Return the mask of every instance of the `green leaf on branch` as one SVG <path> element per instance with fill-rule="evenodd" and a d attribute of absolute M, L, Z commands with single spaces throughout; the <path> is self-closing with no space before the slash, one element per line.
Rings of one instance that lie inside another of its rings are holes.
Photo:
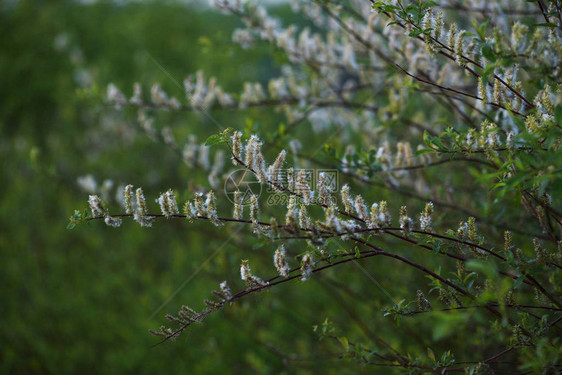
<path fill-rule="evenodd" d="M 350 346 L 347 338 L 345 337 L 338 337 L 338 340 L 341 344 L 346 352 L 349 352 Z"/>
<path fill-rule="evenodd" d="M 86 209 L 83 214 L 78 210 L 74 210 L 74 214 L 69 218 L 69 222 L 66 227 L 67 229 L 71 230 L 75 228 L 78 225 L 82 223 L 87 219 L 88 215 L 88 211 Z"/>
<path fill-rule="evenodd" d="M 422 150 L 417 150 L 414 154 L 416 157 L 425 154 L 430 153 L 434 153 L 435 151 L 431 149 L 420 149 Z"/>
<path fill-rule="evenodd" d="M 486 30 L 488 25 L 490 21 L 490 19 L 488 19 L 479 25 L 476 25 L 476 23 L 474 21 L 473 24 L 472 24 L 478 35 L 483 42 L 486 38 Z"/>
<path fill-rule="evenodd" d="M 424 9 L 425 9 L 432 6 L 439 6 L 439 4 L 437 2 L 433 1 L 428 1 L 426 2 L 421 4 L 421 8 Z"/>
<path fill-rule="evenodd" d="M 214 134 L 208 137 L 205 143 L 206 146 L 212 146 L 216 144 L 222 143 L 226 143 L 228 140 L 228 136 L 229 134 L 232 130 L 232 128 L 227 128 L 218 134 Z"/>
<path fill-rule="evenodd" d="M 222 141 L 221 137 L 217 134 L 214 134 L 207 138 L 207 139 L 205 143 L 206 146 L 210 146 L 221 143 Z"/>
<path fill-rule="evenodd" d="M 429 358 L 434 362 L 436 362 L 436 358 L 434 353 L 432 349 L 428 347 L 427 349 L 427 353 L 428 357 Z"/>
<path fill-rule="evenodd" d="M 491 45 L 487 43 L 483 45 L 481 51 L 483 56 L 487 59 L 492 62 L 494 62 L 497 60 L 497 56 L 494 51 Z"/>

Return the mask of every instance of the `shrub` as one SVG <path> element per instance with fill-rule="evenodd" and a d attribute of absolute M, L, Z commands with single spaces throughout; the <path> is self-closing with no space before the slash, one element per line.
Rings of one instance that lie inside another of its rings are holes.
<path fill-rule="evenodd" d="M 509 2 L 449 1 L 293 1 L 294 20 L 287 26 L 263 7 L 235 0 L 214 0 L 215 7 L 240 19 L 244 26 L 233 33 L 233 41 L 244 48 L 267 44 L 281 71 L 267 82 L 245 82 L 241 92 L 226 92 L 215 78 L 206 78 L 202 70 L 184 80 L 185 99 L 172 97 L 156 82 L 147 96 L 138 82 L 130 98 L 112 83 L 107 88 L 107 102 L 119 109 L 135 108 L 140 127 L 153 139 L 178 152 L 195 175 L 204 173 L 209 183 L 198 180 L 191 197 L 178 202 L 177 195 L 188 196 L 189 189 L 169 189 L 157 197 L 158 212 L 146 200 L 142 188 L 128 185 L 121 189 L 122 213 L 110 212 L 107 201 L 94 194 L 89 196 L 90 211 L 76 211 L 69 224 L 99 220 L 115 228 L 128 218 L 147 228 L 162 220 L 207 221 L 221 231 L 242 227 L 254 235 L 246 240 L 248 247 L 262 247 L 258 263 L 249 258 L 241 260 L 240 275 L 246 286 L 237 288 L 234 280 L 221 281 L 199 311 L 183 305 L 176 315 L 165 315 L 171 324 L 150 332 L 164 341 L 177 338 L 189 327 L 251 295 L 287 283 L 295 288 L 324 274 L 337 278 L 336 287 L 354 301 L 343 308 L 352 310 L 353 324 L 333 324 L 334 316 L 323 319 L 314 328 L 320 337 L 341 343 L 341 356 L 363 364 L 411 373 L 462 371 L 469 373 L 560 372 L 562 303 L 560 275 L 562 256 L 560 199 L 562 190 L 560 142 L 562 118 L 561 90 L 562 26 L 560 1 Z M 198 112 L 201 121 L 220 130 L 201 144 L 184 129 L 157 126 L 160 113 L 169 112 Z M 214 113 L 234 110 L 247 114 L 246 122 L 228 128 L 215 120 Z M 376 260 L 385 266 L 373 276 L 367 269 Z M 374 288 L 382 290 L 384 299 L 368 300 Z M 358 282 L 349 264 L 367 275 Z M 225 168 L 225 151 L 233 166 Z M 180 148 L 178 136 L 187 140 Z M 386 288 L 377 280 L 388 279 Z"/>

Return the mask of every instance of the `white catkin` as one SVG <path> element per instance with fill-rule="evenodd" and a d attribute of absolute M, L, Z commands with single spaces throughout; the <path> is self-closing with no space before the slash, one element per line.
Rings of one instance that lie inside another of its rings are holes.
<path fill-rule="evenodd" d="M 420 230 L 423 231 L 431 231 L 432 227 L 432 218 L 431 216 L 433 212 L 433 204 L 432 202 L 428 202 L 425 207 L 424 211 L 420 216 Z"/>
<path fill-rule="evenodd" d="M 230 139 L 232 140 L 232 164 L 236 165 L 239 162 L 236 160 L 242 160 L 242 132 L 236 131 L 232 135 Z"/>
<path fill-rule="evenodd" d="M 257 196 L 253 194 L 252 194 L 250 198 L 250 218 L 251 220 L 253 225 L 257 225 L 258 223 L 259 208 Z"/>
<path fill-rule="evenodd" d="M 212 190 L 207 193 L 206 199 L 204 205 L 205 211 L 207 216 L 215 226 L 219 226 L 223 225 L 222 221 L 219 220 L 218 215 L 216 209 L 216 202 L 214 193 Z"/>
<path fill-rule="evenodd" d="M 97 217 L 105 215 L 104 214 L 104 210 L 101 203 L 99 196 L 95 195 L 89 195 L 89 199 L 88 200 L 92 214 L 93 217 Z"/>
<path fill-rule="evenodd" d="M 305 281 L 309 279 L 312 274 L 313 266 L 313 261 L 312 254 L 308 253 L 303 256 L 301 263 L 301 281 Z"/>
<path fill-rule="evenodd" d="M 230 288 L 227 283 L 227 281 L 224 281 L 220 283 L 220 287 L 221 291 L 224 295 L 225 296 L 225 300 L 229 301 L 232 297 L 232 293 Z"/>
<path fill-rule="evenodd" d="M 243 200 L 243 195 L 240 191 L 236 191 L 234 194 L 234 201 L 233 218 L 238 220 L 242 218 L 243 212 L 243 204 L 242 206 Z"/>
<path fill-rule="evenodd" d="M 407 214 L 407 210 L 406 206 L 402 206 L 400 210 L 400 216 L 399 221 L 400 227 L 405 235 L 409 234 L 411 232 L 413 225 L 413 221 Z"/>
<path fill-rule="evenodd" d="M 344 209 L 346 213 L 351 214 L 354 206 L 353 202 L 351 198 L 349 184 L 348 186 L 347 184 L 342 187 L 341 191 L 341 195 L 342 201 L 344 205 Z"/>
<path fill-rule="evenodd" d="M 296 198 L 293 194 L 289 197 L 286 216 L 286 226 L 293 228 L 297 226 L 297 220 L 296 215 L 297 217 L 296 202 Z"/>
<path fill-rule="evenodd" d="M 355 210 L 358 216 L 363 220 L 367 221 L 368 219 L 367 212 L 367 208 L 361 195 L 357 195 L 355 199 Z"/>
<path fill-rule="evenodd" d="M 253 275 L 249 265 L 248 260 L 242 260 L 241 268 L 240 269 L 241 279 L 244 280 L 249 287 L 254 287 L 266 285 L 267 284 L 260 279 L 260 278 Z"/>
<path fill-rule="evenodd" d="M 305 204 L 309 206 L 312 202 L 313 197 L 313 193 L 310 188 L 307 181 L 307 170 L 301 169 L 297 176 L 297 184 L 296 182 L 297 193 L 301 195 Z"/>
<path fill-rule="evenodd" d="M 147 213 L 146 201 L 143 192 L 142 188 L 137 188 L 136 193 L 137 210 L 135 211 L 141 216 L 145 216 Z"/>
<path fill-rule="evenodd" d="M 281 174 L 280 176 L 281 169 L 285 160 L 286 155 L 286 151 L 282 150 L 279 154 L 274 163 L 268 168 L 268 172 L 267 177 L 271 182 L 275 184 L 279 184 L 281 179 Z"/>
<path fill-rule="evenodd" d="M 274 256 L 274 264 L 279 274 L 284 277 L 288 277 L 289 276 L 290 268 L 287 260 L 285 247 L 283 244 L 275 251 Z"/>
<path fill-rule="evenodd" d="M 327 182 L 327 177 L 325 173 L 321 172 L 318 176 L 317 186 L 318 196 L 318 201 L 322 204 L 327 204 L 329 203 L 330 195 L 330 189 Z"/>
<path fill-rule="evenodd" d="M 132 214 L 133 210 L 132 202 L 133 198 L 133 185 L 128 184 L 130 185 L 125 186 L 124 191 L 124 197 L 123 195 L 125 211 L 128 214 Z"/>
<path fill-rule="evenodd" d="M 122 224 L 122 219 L 119 217 L 106 216 L 104 220 L 104 221 L 107 226 L 116 227 L 116 228 L 121 226 L 120 225 Z"/>
<path fill-rule="evenodd" d="M 302 204 L 301 205 L 299 212 L 299 224 L 301 228 L 309 228 L 311 220 L 310 219 L 307 212 L 306 205 Z"/>

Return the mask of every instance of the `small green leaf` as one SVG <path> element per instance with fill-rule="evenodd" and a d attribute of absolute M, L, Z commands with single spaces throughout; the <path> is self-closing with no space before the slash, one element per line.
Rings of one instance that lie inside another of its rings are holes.
<path fill-rule="evenodd" d="M 350 348 L 348 340 L 346 337 L 339 337 L 338 340 L 342 345 L 345 351 L 348 352 L 349 352 L 349 348 Z"/>
<path fill-rule="evenodd" d="M 482 40 L 485 40 L 486 38 L 486 30 L 488 25 L 490 21 L 490 19 L 488 19 L 485 21 L 477 27 L 475 27 L 476 30 L 479 36 Z"/>
<path fill-rule="evenodd" d="M 436 359 L 435 355 L 431 348 L 428 347 L 427 349 L 427 353 L 428 357 L 429 358 L 433 361 L 434 361 L 435 363 Z"/>
<path fill-rule="evenodd" d="M 439 6 L 439 4 L 437 2 L 433 1 L 428 1 L 424 3 L 421 6 L 422 10 L 423 9 L 436 5 L 434 6 Z"/>
<path fill-rule="evenodd" d="M 505 182 L 500 182 L 495 184 L 488 190 L 491 191 L 492 191 L 501 187 L 507 186 Z"/>
<path fill-rule="evenodd" d="M 411 37 L 416 37 L 424 32 L 424 30 L 420 29 L 416 29 L 414 30 L 408 34 Z"/>
<path fill-rule="evenodd" d="M 427 131 L 426 129 L 423 134 L 423 140 L 426 145 L 431 149 L 433 144 L 432 141 L 433 138 L 431 137 Z"/>
<path fill-rule="evenodd" d="M 517 289 L 523 282 L 525 278 L 525 276 L 524 275 L 520 275 L 516 280 L 513 285 L 513 289 Z"/>
<path fill-rule="evenodd" d="M 430 149 L 420 149 L 422 150 L 418 150 L 415 152 L 415 156 L 419 156 L 427 153 L 431 153 L 435 152 L 434 150 Z"/>
<path fill-rule="evenodd" d="M 497 58 L 497 57 L 492 47 L 488 44 L 484 44 L 482 47 L 481 52 L 482 50 L 482 55 L 487 59 L 492 62 L 495 62 Z"/>
<path fill-rule="evenodd" d="M 86 209 L 83 216 L 79 210 L 74 210 L 74 214 L 69 218 L 69 222 L 66 227 L 66 228 L 70 230 L 74 229 L 77 225 L 84 221 L 84 220 L 87 216 L 87 211 Z"/>
<path fill-rule="evenodd" d="M 214 134 L 207 138 L 206 142 L 205 143 L 206 146 L 210 146 L 221 143 L 223 141 L 220 135 L 216 134 Z"/>
<path fill-rule="evenodd" d="M 490 76 L 492 75 L 496 67 L 496 64 L 491 63 L 493 64 L 488 64 L 484 69 L 481 74 L 484 84 L 487 84 Z"/>

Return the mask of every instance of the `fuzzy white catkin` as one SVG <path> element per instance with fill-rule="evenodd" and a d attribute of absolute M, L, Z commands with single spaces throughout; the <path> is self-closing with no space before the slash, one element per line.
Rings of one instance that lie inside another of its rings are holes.
<path fill-rule="evenodd" d="M 242 260 L 241 268 L 240 269 L 241 279 L 244 280 L 249 287 L 253 287 L 266 285 L 266 284 L 263 280 L 258 277 L 253 275 L 249 265 L 248 260 Z"/>
<path fill-rule="evenodd" d="M 282 177 L 280 173 L 286 156 L 286 151 L 282 150 L 277 157 L 274 163 L 268 168 L 268 172 L 267 177 L 273 184 L 279 184 Z"/>
<path fill-rule="evenodd" d="M 303 258 L 301 262 L 301 281 L 305 281 L 309 279 L 312 274 L 313 268 L 313 261 L 312 254 L 308 253 L 303 256 Z"/>
<path fill-rule="evenodd" d="M 127 100 L 123 93 L 117 88 L 117 86 L 112 83 L 109 83 L 107 87 L 107 100 L 118 108 L 127 103 Z"/>
<path fill-rule="evenodd" d="M 378 221 L 381 227 L 382 226 L 391 226 L 392 224 L 392 220 L 391 216 L 388 211 L 388 206 L 387 202 L 383 200 L 379 202 L 378 207 Z"/>
<path fill-rule="evenodd" d="M 241 279 L 245 281 L 252 276 L 251 270 L 249 264 L 247 260 L 243 260 L 241 266 L 240 271 Z"/>
<path fill-rule="evenodd" d="M 133 185 L 130 184 L 126 186 L 125 185 L 123 197 L 124 202 L 125 212 L 128 214 L 132 214 L 133 210 L 132 202 L 133 198 Z"/>
<path fill-rule="evenodd" d="M 306 205 L 302 204 L 301 205 L 299 212 L 299 224 L 301 228 L 309 228 L 311 220 L 310 219 L 307 212 Z"/>
<path fill-rule="evenodd" d="M 252 222 L 253 225 L 257 225 L 258 223 L 259 207 L 258 203 L 258 199 L 256 195 L 252 194 L 250 198 L 250 218 Z"/>
<path fill-rule="evenodd" d="M 143 192 L 142 188 L 137 188 L 136 192 L 136 196 L 137 210 L 138 211 L 140 215 L 144 216 L 147 212 L 146 201 Z"/>
<path fill-rule="evenodd" d="M 233 199 L 234 203 L 233 216 L 234 219 L 241 219 L 243 214 L 243 204 L 242 206 L 243 200 L 243 195 L 240 191 L 236 191 L 234 194 L 234 198 Z"/>
<path fill-rule="evenodd" d="M 215 226 L 219 226 L 223 223 L 219 220 L 218 215 L 216 209 L 216 202 L 214 193 L 212 190 L 207 193 L 206 198 L 204 205 L 207 217 L 208 217 Z"/>
<path fill-rule="evenodd" d="M 435 23 L 435 28 L 433 31 L 433 35 L 435 39 L 439 41 L 441 37 L 444 23 L 443 18 L 444 20 L 444 13 L 442 12 L 438 12 L 437 17 Z"/>
<path fill-rule="evenodd" d="M 297 223 L 297 219 L 296 218 L 297 214 L 296 205 L 296 198 L 293 194 L 289 197 L 286 216 L 286 226 L 287 226 L 291 228 L 296 227 Z"/>
<path fill-rule="evenodd" d="M 294 170 L 291 166 L 291 168 L 287 169 L 287 189 L 290 191 L 295 191 L 296 189 L 296 184 L 294 172 Z"/>
<path fill-rule="evenodd" d="M 355 199 L 355 210 L 357 214 L 361 219 L 365 221 L 368 220 L 367 212 L 367 208 L 361 195 L 357 195 Z"/>
<path fill-rule="evenodd" d="M 220 287 L 221 291 L 225 296 L 225 300 L 230 300 L 232 297 L 232 293 L 230 288 L 227 283 L 227 281 L 224 281 L 220 283 Z"/>
<path fill-rule="evenodd" d="M 196 205 L 191 202 L 187 201 L 184 205 L 184 213 L 189 221 L 193 221 L 192 220 L 197 218 L 198 216 Z"/>
<path fill-rule="evenodd" d="M 122 219 L 119 217 L 106 216 L 104 220 L 105 224 L 108 226 L 117 228 L 118 226 L 119 228 L 122 223 Z"/>
<path fill-rule="evenodd" d="M 370 213 L 370 219 L 368 225 L 369 228 L 371 229 L 378 228 L 379 228 L 383 225 L 380 223 L 379 214 L 379 204 L 374 202 L 371 206 Z"/>
<path fill-rule="evenodd" d="M 407 214 L 407 210 L 406 206 L 402 206 L 400 210 L 400 216 L 399 221 L 400 227 L 405 235 L 407 235 L 411 230 L 413 225 L 413 221 Z"/>
<path fill-rule="evenodd" d="M 301 169 L 297 176 L 297 193 L 301 195 L 305 204 L 308 205 L 312 204 L 313 194 L 307 181 L 307 170 Z"/>
<path fill-rule="evenodd" d="M 288 277 L 289 276 L 290 268 L 287 260 L 285 247 L 283 244 L 275 251 L 274 256 L 274 264 L 279 274 L 284 277 Z"/>
<path fill-rule="evenodd" d="M 432 202 L 428 202 L 425 207 L 424 211 L 420 216 L 420 230 L 425 231 L 431 231 L 432 227 L 432 218 L 433 208 L 434 206 Z"/>
<path fill-rule="evenodd" d="M 327 177 L 325 173 L 326 172 L 320 172 L 318 176 L 317 186 L 318 196 L 318 201 L 322 204 L 327 204 L 329 203 L 330 193 L 330 187 L 328 186 Z"/>
<path fill-rule="evenodd" d="M 171 216 L 179 214 L 179 210 L 177 204 L 175 196 L 171 189 L 161 194 L 157 200 L 163 215 L 167 218 L 170 218 Z"/>
<path fill-rule="evenodd" d="M 198 192 L 196 193 L 195 194 L 195 206 L 197 210 L 197 215 L 200 216 L 205 216 L 205 211 L 204 198 L 203 193 L 199 192 Z"/>
<path fill-rule="evenodd" d="M 341 192 L 341 196 L 344 207 L 345 212 L 349 214 L 351 214 L 353 209 L 353 203 L 350 194 L 350 189 L 349 185 L 346 184 L 342 187 Z"/>
<path fill-rule="evenodd" d="M 264 158 L 262 153 L 261 152 L 261 143 L 256 147 L 256 151 L 254 160 L 254 164 L 253 168 L 258 178 L 259 182 L 263 183 L 267 181 L 266 172 L 266 166 Z"/>
<path fill-rule="evenodd" d="M 88 201 L 91 209 L 92 215 L 93 217 L 97 217 L 105 215 L 104 214 L 104 210 L 101 203 L 99 196 L 95 195 L 89 195 L 89 197 Z"/>
<path fill-rule="evenodd" d="M 239 131 L 235 131 L 231 137 L 232 145 L 232 162 L 235 166 L 238 163 L 237 160 L 241 160 L 242 156 L 241 154 L 242 150 L 242 145 L 241 141 L 242 133 Z"/>
<path fill-rule="evenodd" d="M 257 143 L 259 143 L 259 139 L 256 135 L 252 135 L 248 141 L 245 147 L 245 158 L 244 162 L 247 168 L 253 168 L 255 162 L 255 158 Z"/>
<path fill-rule="evenodd" d="M 171 214 L 170 213 L 167 208 L 166 198 L 165 193 L 162 193 L 157 200 L 158 205 L 159 204 L 162 214 L 168 218 L 169 218 Z"/>
<path fill-rule="evenodd" d="M 326 226 L 337 233 L 341 233 L 343 231 L 342 222 L 338 217 L 336 213 L 337 210 L 333 204 L 330 204 L 325 210 L 325 222 Z"/>

